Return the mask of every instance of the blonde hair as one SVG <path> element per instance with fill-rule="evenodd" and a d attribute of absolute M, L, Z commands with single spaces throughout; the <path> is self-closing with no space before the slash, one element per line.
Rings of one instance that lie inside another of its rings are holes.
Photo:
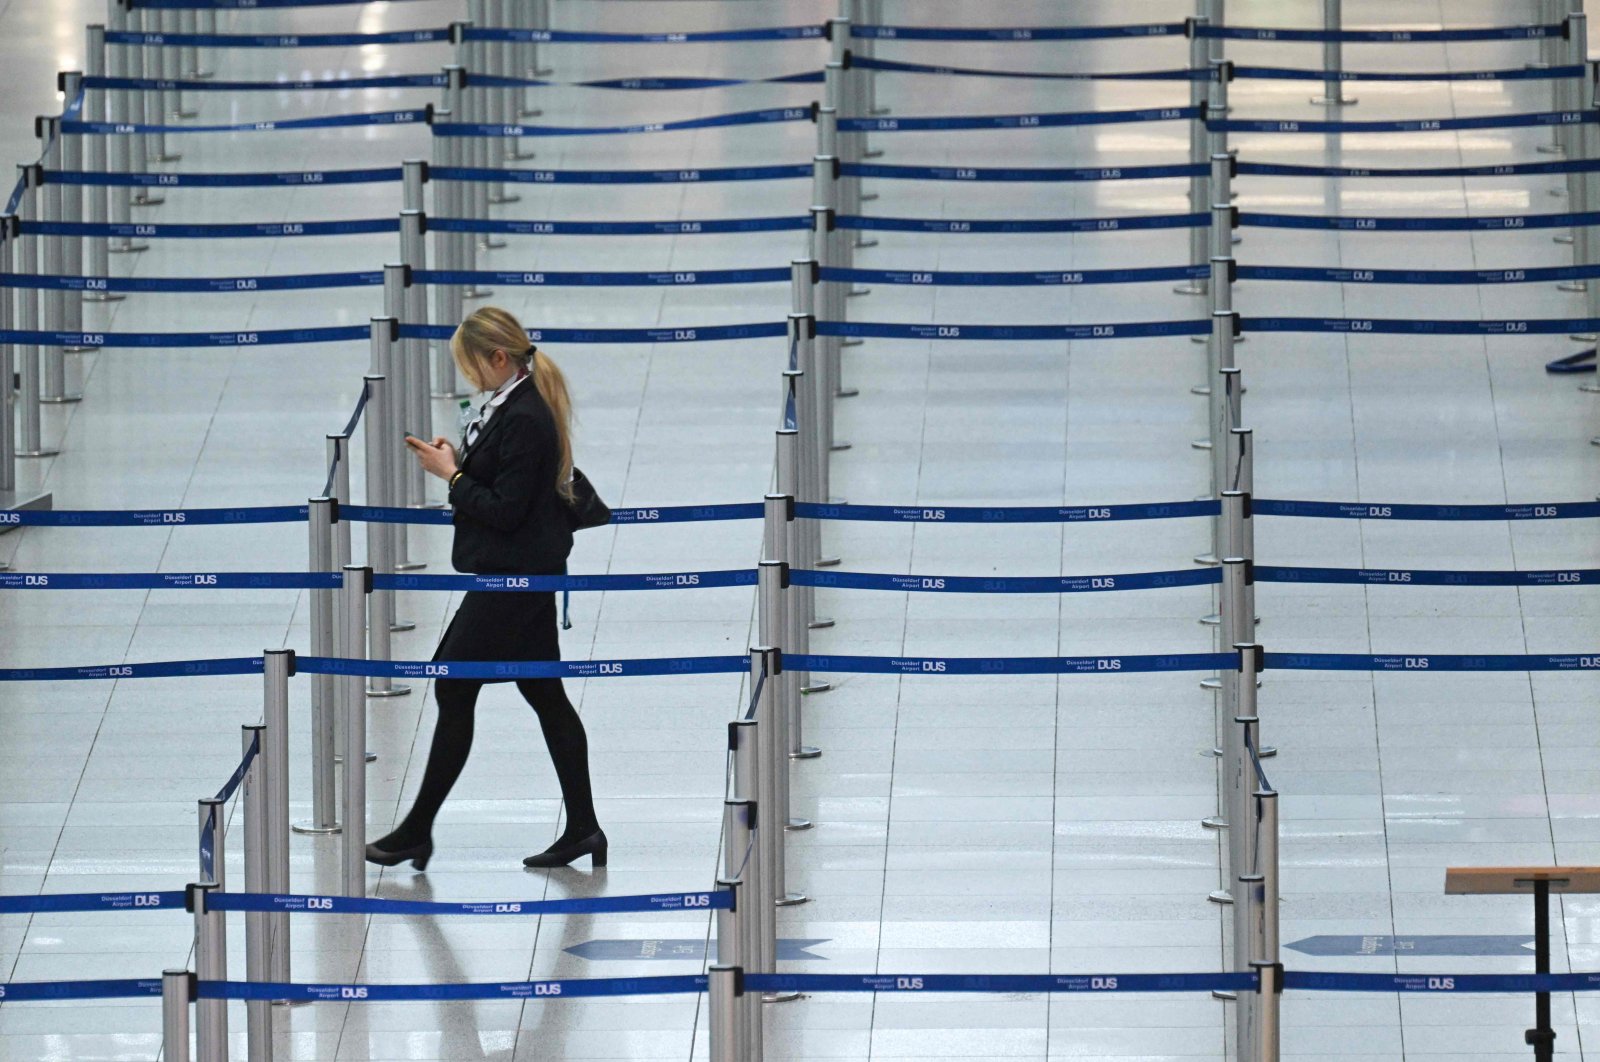
<path fill-rule="evenodd" d="M 465 375 L 481 387 L 484 366 L 496 351 L 504 351 L 512 361 L 531 374 L 534 383 L 554 418 L 559 442 L 559 457 L 556 482 L 557 493 L 570 502 L 573 498 L 572 480 L 573 466 L 571 432 L 572 404 L 565 376 L 555 362 L 529 342 L 526 331 L 512 314 L 497 307 L 484 306 L 466 317 L 451 337 L 450 346 L 452 356 Z"/>

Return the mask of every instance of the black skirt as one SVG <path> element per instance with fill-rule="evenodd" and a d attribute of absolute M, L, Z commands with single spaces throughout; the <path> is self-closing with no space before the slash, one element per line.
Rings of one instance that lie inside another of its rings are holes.
<path fill-rule="evenodd" d="M 560 661 L 556 593 L 548 591 L 512 592 L 469 591 L 464 596 L 433 657 L 433 661 Z M 513 681 L 508 679 L 486 681 Z"/>

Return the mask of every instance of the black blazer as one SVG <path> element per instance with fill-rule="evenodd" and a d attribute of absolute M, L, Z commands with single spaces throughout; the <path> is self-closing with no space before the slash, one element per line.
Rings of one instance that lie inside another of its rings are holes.
<path fill-rule="evenodd" d="M 455 530 L 452 561 L 456 571 L 478 574 L 562 574 L 573 543 L 567 502 L 555 490 L 560 454 L 556 421 L 531 377 L 520 383 L 494 412 L 473 445 L 462 450 L 458 463 L 463 474 L 449 491 Z"/>

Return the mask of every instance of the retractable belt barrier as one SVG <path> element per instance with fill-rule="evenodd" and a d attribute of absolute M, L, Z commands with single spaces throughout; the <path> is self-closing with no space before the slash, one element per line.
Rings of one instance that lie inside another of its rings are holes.
<path fill-rule="evenodd" d="M 107 30 L 104 35 L 106 44 L 152 48 L 175 47 L 201 47 L 221 49 L 290 49 L 328 47 L 358 47 L 370 45 L 403 45 L 451 42 L 451 30 L 447 27 L 362 33 L 236 34 L 204 33 L 161 33 L 115 30 Z"/>
<path fill-rule="evenodd" d="M 1183 36 L 1187 26 L 1182 22 L 1169 22 L 1126 25 L 1026 27 L 1018 28 L 990 27 L 946 27 L 879 25 L 862 24 L 850 26 L 850 36 L 857 39 L 883 40 L 1006 42 L 1096 40 L 1173 36 Z"/>
<path fill-rule="evenodd" d="M 1294 42 L 1401 43 L 1531 40 L 1564 36 L 1565 28 L 1562 23 L 1432 30 L 1336 30 L 1225 26 L 1197 23 L 1193 31 L 1199 38 L 1250 41 Z"/>
<path fill-rule="evenodd" d="M 651 33 L 582 32 L 508 27 L 465 27 L 461 39 L 523 43 L 673 44 L 735 42 L 770 42 L 800 40 L 821 40 L 826 38 L 826 28 L 819 24 L 711 31 Z"/>
<path fill-rule="evenodd" d="M 224 124 L 196 125 L 174 125 L 85 121 L 64 121 L 59 124 L 61 132 L 69 135 L 114 136 L 153 133 L 171 134 L 184 133 L 218 133 L 267 132 L 383 125 L 425 124 L 430 120 L 432 109 L 427 108 Z"/>
<path fill-rule="evenodd" d="M 394 183 L 402 180 L 403 170 L 399 166 L 334 170 L 303 170 L 287 172 L 243 173 L 132 173 L 71 171 L 48 169 L 44 171 L 45 183 L 88 186 L 173 187 L 255 187 L 329 185 L 368 183 Z"/>
<path fill-rule="evenodd" d="M 24 235 L 119 237 L 146 239 L 220 239 L 309 237 L 399 233 L 399 218 L 376 218 L 372 219 L 266 223 L 101 223 L 24 221 L 19 223 L 19 232 Z"/>
<path fill-rule="evenodd" d="M 1600 123 L 1600 111 L 1587 110 L 1423 119 L 1368 121 L 1332 121 L 1245 119 L 1206 119 L 1205 124 L 1208 129 L 1220 132 L 1309 133 L 1412 133 L 1511 128 L 1564 126 Z"/>
<path fill-rule="evenodd" d="M 762 109 L 671 121 L 609 126 L 563 126 L 511 125 L 451 122 L 435 122 L 431 125 L 432 135 L 440 137 L 469 137 L 506 138 L 638 134 L 810 121 L 815 118 L 811 106 Z"/>
<path fill-rule="evenodd" d="M 658 170 L 530 170 L 442 166 L 429 168 L 430 180 L 476 182 L 503 182 L 546 184 L 661 184 L 754 181 L 811 178 L 814 172 L 811 164 L 686 168 Z M 430 225 L 437 226 L 437 219 L 430 218 Z"/>

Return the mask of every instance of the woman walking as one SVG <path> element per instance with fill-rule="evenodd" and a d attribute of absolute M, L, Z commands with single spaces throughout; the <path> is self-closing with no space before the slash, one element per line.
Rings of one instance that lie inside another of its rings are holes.
<path fill-rule="evenodd" d="M 453 567 L 472 574 L 564 574 L 573 539 L 573 475 L 570 398 L 563 374 L 550 358 L 530 344 L 522 326 L 505 310 L 486 306 L 468 316 L 451 338 L 451 352 L 464 377 L 489 395 L 466 430 L 460 454 L 445 438 L 407 440 L 426 471 L 446 481 L 454 516 Z M 530 868 L 562 867 L 587 854 L 596 868 L 607 864 L 607 842 L 593 807 L 585 729 L 559 678 L 519 679 L 516 687 L 538 716 L 563 794 L 567 827 L 552 847 L 523 861 Z M 433 684 L 439 714 L 426 767 L 413 807 L 394 831 L 366 847 L 366 860 L 386 867 L 408 861 L 423 871 L 433 851 L 432 827 L 440 808 L 466 764 L 473 740 L 475 705 L 484 680 L 441 678 Z M 432 659 L 448 661 L 560 660 L 555 593 L 468 591 Z"/>

